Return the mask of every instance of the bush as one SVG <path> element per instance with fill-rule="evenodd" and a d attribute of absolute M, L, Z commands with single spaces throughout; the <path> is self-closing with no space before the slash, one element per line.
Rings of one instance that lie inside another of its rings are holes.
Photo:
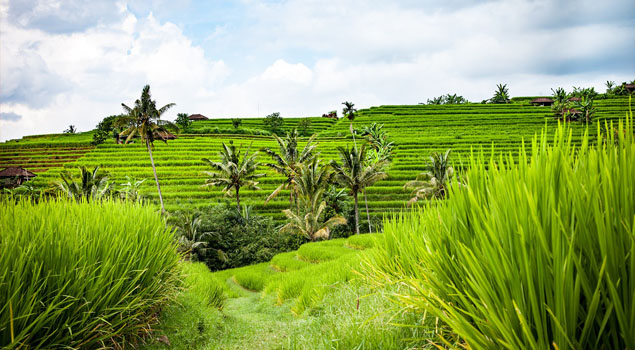
<path fill-rule="evenodd" d="M 178 257 L 171 233 L 155 210 L 135 204 L 107 201 L 90 203 L 59 200 L 44 200 L 37 204 L 24 200 L 14 203 L 0 202 L 0 348 L 97 348 L 110 347 L 123 340 L 133 338 L 147 327 L 157 309 L 172 297 L 176 284 Z"/>
<path fill-rule="evenodd" d="M 198 258 L 205 263 L 212 271 L 243 266 L 268 261 L 278 253 L 297 249 L 305 240 L 295 235 L 280 233 L 270 217 L 260 216 L 249 213 L 244 217 L 232 206 L 223 204 L 201 210 L 199 233 L 209 233 L 203 240 L 207 242 L 205 255 Z"/>
<path fill-rule="evenodd" d="M 635 186 L 635 149 L 632 122 L 620 126 L 617 139 L 608 140 L 605 145 L 591 146 L 586 135 L 578 148 L 570 142 L 569 130 L 562 126 L 557 131 L 552 144 L 548 144 L 546 132 L 532 143 L 530 157 L 523 147 L 518 165 L 511 159 L 490 160 L 488 165 L 481 156 L 471 159 L 471 167 L 464 178 L 469 180 L 465 186 L 454 186 L 449 199 L 438 205 L 428 204 L 407 214 L 398 215 L 385 224 L 384 238 L 368 264 L 376 282 L 384 283 L 388 277 L 410 287 L 409 293 L 397 297 L 412 312 L 426 311 L 442 320 L 450 331 L 467 343 L 460 347 L 478 349 L 618 349 L 635 348 L 635 270 Z"/>

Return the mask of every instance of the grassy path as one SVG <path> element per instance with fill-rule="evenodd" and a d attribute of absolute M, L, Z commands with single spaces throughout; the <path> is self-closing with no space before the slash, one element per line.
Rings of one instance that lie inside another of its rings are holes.
<path fill-rule="evenodd" d="M 288 338 L 297 327 L 302 327 L 307 321 L 293 317 L 287 305 L 275 306 L 273 300 L 261 299 L 261 294 L 254 292 L 244 292 L 245 296 L 228 299 L 222 312 L 225 317 L 220 333 L 221 337 L 213 340 L 213 345 L 208 349 L 276 349 L 283 348 Z"/>

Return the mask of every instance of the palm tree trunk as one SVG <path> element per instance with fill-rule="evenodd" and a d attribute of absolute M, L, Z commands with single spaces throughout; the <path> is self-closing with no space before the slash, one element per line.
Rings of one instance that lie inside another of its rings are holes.
<path fill-rule="evenodd" d="M 358 201 L 358 193 L 356 192 L 355 191 L 353 195 L 354 197 L 354 201 L 355 219 L 355 224 L 356 234 L 358 234 L 360 233 L 359 228 L 359 220 Z"/>
<path fill-rule="evenodd" d="M 368 205 L 366 194 L 366 190 L 364 187 L 363 192 L 364 198 L 366 210 L 368 223 L 369 231 L 369 233 L 372 233 L 371 222 L 369 214 L 369 210 Z"/>
<path fill-rule="evenodd" d="M 357 150 L 356 142 L 355 137 L 353 126 L 353 122 L 351 120 L 350 127 L 351 128 L 349 128 L 353 138 L 355 150 Z"/>
<path fill-rule="evenodd" d="M 150 144 L 147 140 L 146 143 L 150 158 L 155 180 L 158 190 L 159 197 L 161 208 L 161 213 L 163 214 L 165 213 L 164 202 L 163 204 L 162 194 L 154 162 L 152 152 L 150 145 Z"/>
<path fill-rule="evenodd" d="M 240 198 L 239 191 L 240 187 L 236 187 L 236 191 L 237 207 L 238 213 L 240 213 Z"/>

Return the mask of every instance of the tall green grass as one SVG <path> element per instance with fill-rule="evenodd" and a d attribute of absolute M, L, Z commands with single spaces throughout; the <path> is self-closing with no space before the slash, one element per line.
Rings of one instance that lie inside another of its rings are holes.
<path fill-rule="evenodd" d="M 379 284 L 399 281 L 410 288 L 408 292 L 395 295 L 400 304 L 416 312 L 427 312 L 439 318 L 445 326 L 446 335 L 473 349 L 635 349 L 635 146 L 631 113 L 627 121 L 609 129 L 606 142 L 591 146 L 587 135 L 577 147 L 572 143 L 570 130 L 563 126 L 558 127 L 552 142 L 547 142 L 546 132 L 532 141 L 530 157 L 524 147 L 520 153 L 522 160 L 516 165 L 503 157 L 487 161 L 481 156 L 474 156 L 463 186 L 454 186 L 448 200 L 438 205 L 430 204 L 393 217 L 384 224 L 384 240 L 367 261 L 373 280 Z"/>
<path fill-rule="evenodd" d="M 179 259 L 171 233 L 155 210 L 135 204 L 115 202 L 78 203 L 61 200 L 44 200 L 37 204 L 24 200 L 0 203 L 0 348 L 7 349 L 80 348 L 84 349 L 110 347 L 136 337 L 146 328 L 157 308 L 170 299 L 178 283 L 176 267 Z"/>

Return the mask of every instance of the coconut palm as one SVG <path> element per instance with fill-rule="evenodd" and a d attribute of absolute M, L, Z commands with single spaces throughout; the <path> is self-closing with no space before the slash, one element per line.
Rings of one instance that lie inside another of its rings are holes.
<path fill-rule="evenodd" d="M 164 205 L 160 186 L 153 157 L 152 150 L 154 147 L 153 141 L 160 140 L 167 143 L 168 130 L 173 130 L 178 131 L 178 127 L 169 121 L 160 119 L 161 115 L 176 104 L 170 103 L 162 107 L 157 109 L 156 101 L 151 99 L 150 86 L 146 85 L 143 89 L 140 99 L 136 100 L 133 109 L 122 102 L 122 106 L 127 114 L 120 117 L 115 123 L 116 127 L 127 127 L 120 135 L 127 136 L 125 143 L 130 142 L 137 134 L 145 144 L 149 154 L 154 175 L 158 191 L 161 208 L 161 212 L 165 213 Z"/>
<path fill-rule="evenodd" d="M 337 215 L 325 220 L 323 215 L 326 208 L 326 203 L 323 199 L 324 192 L 328 186 L 331 177 L 331 173 L 328 165 L 322 166 L 317 158 L 313 158 L 311 163 L 301 165 L 295 181 L 298 192 L 298 197 L 300 204 L 296 213 L 290 209 L 284 210 L 285 215 L 290 221 L 280 230 L 283 232 L 296 232 L 301 234 L 312 241 L 319 239 L 328 239 L 330 236 L 330 230 L 334 226 L 346 223 L 346 219 L 341 216 Z"/>
<path fill-rule="evenodd" d="M 264 203 L 267 203 L 279 194 L 282 190 L 286 189 L 290 190 L 289 200 L 290 208 L 293 206 L 295 188 L 294 187 L 294 180 L 298 172 L 300 165 L 311 161 L 317 156 L 314 153 L 317 144 L 315 144 L 316 135 L 311 136 L 300 153 L 298 149 L 298 133 L 295 128 L 283 139 L 274 134 L 273 136 L 278 145 L 278 153 L 268 148 L 263 148 L 262 151 L 271 156 L 275 163 L 265 163 L 264 165 L 271 168 L 278 173 L 286 177 L 285 182 L 276 188 L 268 197 Z"/>
<path fill-rule="evenodd" d="M 451 150 L 448 149 L 445 153 L 441 153 L 433 152 L 430 157 L 430 161 L 426 166 L 426 171 L 418 175 L 416 180 L 410 181 L 404 185 L 404 189 L 413 190 L 414 197 L 408 202 L 410 204 L 419 200 L 433 197 L 438 198 L 444 198 L 447 193 L 447 188 L 454 173 L 453 167 L 450 164 L 450 156 Z"/>
<path fill-rule="evenodd" d="M 382 169 L 384 162 L 380 162 L 366 166 L 365 163 L 366 157 L 366 146 L 364 143 L 359 149 L 355 148 L 342 147 L 338 147 L 338 151 L 341 164 L 334 160 L 331 163 L 334 173 L 334 179 L 340 185 L 348 189 L 354 200 L 355 222 L 356 233 L 359 234 L 359 220 L 358 193 L 366 187 L 371 185 L 375 182 L 387 176 Z"/>
<path fill-rule="evenodd" d="M 108 181 L 108 174 L 99 171 L 99 166 L 95 167 L 92 171 L 88 170 L 84 166 L 79 167 L 80 173 L 80 181 L 75 181 L 71 173 L 66 170 L 61 173 L 60 174 L 61 181 L 57 182 L 57 186 L 67 197 L 78 201 L 81 199 L 88 201 L 100 199 L 107 195 L 111 189 L 111 185 Z"/>
<path fill-rule="evenodd" d="M 490 101 L 491 101 L 491 103 L 510 103 L 509 92 L 506 84 L 497 84 L 497 90 L 496 90 L 494 95 Z"/>
<path fill-rule="evenodd" d="M 350 123 L 350 127 L 349 128 L 353 138 L 355 144 L 355 137 L 353 127 L 353 122 L 356 116 L 357 109 L 354 108 L 354 103 L 347 101 L 346 101 L 342 103 L 345 107 L 344 107 L 342 112 L 343 116 L 344 116 L 349 119 Z"/>
<path fill-rule="evenodd" d="M 257 152 L 250 155 L 249 147 L 241 159 L 240 148 L 238 151 L 231 140 L 229 146 L 222 142 L 222 148 L 220 154 L 221 158 L 220 162 L 215 162 L 205 158 L 201 160 L 211 167 L 215 170 L 209 172 L 205 172 L 209 177 L 203 186 L 211 187 L 212 186 L 219 186 L 223 187 L 222 191 L 227 195 L 235 191 L 238 212 L 240 212 L 240 188 L 251 188 L 259 190 L 257 179 L 266 175 L 262 173 L 258 174 L 255 173 L 260 164 L 257 161 Z"/>

